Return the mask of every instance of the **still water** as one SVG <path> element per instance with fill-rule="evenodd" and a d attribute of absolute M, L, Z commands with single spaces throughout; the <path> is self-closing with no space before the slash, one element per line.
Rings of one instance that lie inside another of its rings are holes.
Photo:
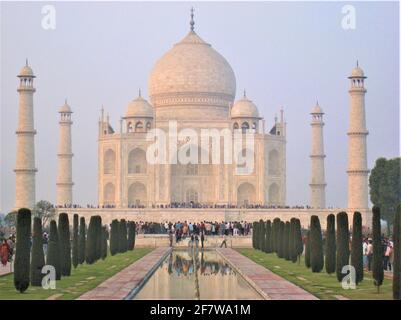
<path fill-rule="evenodd" d="M 161 264 L 151 277 L 133 299 L 205 299 L 231 300 L 242 299 L 263 299 L 248 283 L 244 278 L 240 275 L 214 250 L 204 251 L 197 250 L 193 253 L 191 249 L 186 250 L 181 250 L 173 251 Z"/>

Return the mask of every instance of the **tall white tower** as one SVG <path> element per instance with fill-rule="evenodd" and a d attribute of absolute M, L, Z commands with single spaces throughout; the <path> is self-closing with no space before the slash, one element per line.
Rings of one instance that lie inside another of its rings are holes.
<path fill-rule="evenodd" d="M 314 208 L 325 208 L 326 204 L 325 187 L 326 187 L 325 178 L 325 173 L 324 160 L 325 156 L 324 152 L 323 131 L 324 122 L 323 121 L 323 115 L 324 113 L 318 103 L 313 108 L 311 112 L 312 117 L 311 124 L 312 137 L 311 150 L 310 159 L 311 157 L 311 172 L 310 195 L 310 206 Z"/>
<path fill-rule="evenodd" d="M 366 128 L 365 113 L 365 96 L 366 90 L 364 86 L 364 79 L 366 79 L 363 70 L 359 67 L 357 61 L 357 65 L 352 71 L 351 76 L 347 77 L 350 79 L 350 87 L 349 91 L 350 97 L 350 118 L 348 135 L 349 139 L 348 152 L 348 209 L 352 212 L 357 210 L 362 211 L 368 209 L 368 183 L 367 179 L 369 171 L 367 167 L 367 154 L 366 139 L 368 132 Z"/>
<path fill-rule="evenodd" d="M 73 184 L 72 179 L 72 158 L 73 156 L 71 142 L 71 127 L 72 123 L 71 116 L 72 112 L 70 107 L 65 100 L 65 104 L 60 108 L 60 122 L 59 120 L 60 128 L 60 137 L 58 153 L 58 165 L 57 188 L 57 205 L 63 206 L 72 204 L 73 199 L 72 192 L 72 188 Z"/>
<path fill-rule="evenodd" d="M 33 95 L 36 90 L 33 86 L 33 80 L 35 76 L 32 69 L 28 66 L 28 61 L 26 61 L 26 65 L 22 68 L 18 77 L 21 81 L 17 90 L 19 94 L 19 102 L 18 125 L 16 132 L 17 138 L 17 148 L 15 174 L 16 172 L 16 196 L 15 209 L 26 208 L 32 209 L 35 204 L 35 177 L 37 170 L 35 167 L 35 154 L 34 137 L 36 133 L 34 126 L 33 99 Z"/>

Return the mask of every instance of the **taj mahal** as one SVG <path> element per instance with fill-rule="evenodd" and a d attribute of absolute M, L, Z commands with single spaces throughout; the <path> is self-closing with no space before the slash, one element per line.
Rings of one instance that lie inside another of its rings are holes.
<path fill-rule="evenodd" d="M 282 108 L 276 108 L 280 116 L 268 121 L 272 126 L 267 127 L 263 116 L 259 111 L 257 105 L 245 91 L 238 94 L 235 73 L 226 59 L 196 33 L 192 11 L 189 32 L 155 63 L 148 78 L 149 99 L 145 99 L 140 90 L 137 96 L 127 104 L 118 123 L 111 123 L 103 107 L 98 121 L 98 178 L 97 185 L 98 203 L 96 207 L 84 208 L 73 207 L 73 142 L 71 138 L 73 127 L 73 110 L 66 102 L 59 110 L 59 149 L 53 153 L 58 157 L 57 200 L 58 212 L 77 213 L 82 216 L 100 214 L 105 222 L 121 218 L 146 221 L 235 221 L 298 217 L 304 226 L 308 226 L 311 214 L 319 215 L 324 228 L 326 215 L 340 211 L 326 208 L 326 194 L 324 136 L 324 111 L 317 102 L 310 110 L 311 121 L 310 184 L 303 187 L 310 189 L 309 207 L 303 208 L 291 208 L 286 205 L 286 156 L 287 126 Z M 370 225 L 371 214 L 368 203 L 367 132 L 365 120 L 365 75 L 358 63 L 349 76 L 349 92 L 348 169 L 344 174 L 348 175 L 348 207 L 341 209 L 352 215 L 354 211 L 361 211 L 364 225 Z M 18 90 L 20 99 L 17 131 L 16 194 L 15 209 L 23 207 L 32 208 L 35 203 L 35 177 L 36 173 L 34 139 L 36 133 L 34 123 L 34 72 L 27 62 L 18 75 L 20 80 Z M 251 170 L 239 172 L 239 163 L 212 162 L 211 157 L 222 159 L 225 155 L 225 148 L 213 149 L 212 140 L 196 147 L 190 137 L 194 134 L 200 136 L 203 130 L 229 133 L 216 139 L 234 145 L 234 136 L 246 136 L 252 139 L 251 151 L 241 145 L 233 154 L 234 159 L 251 152 L 252 166 Z M 148 157 L 149 149 L 156 142 L 149 138 L 149 132 L 166 132 L 166 143 L 200 161 L 150 163 Z M 172 133 L 171 124 L 176 125 L 176 131 Z M 206 161 L 199 160 L 206 153 Z"/>

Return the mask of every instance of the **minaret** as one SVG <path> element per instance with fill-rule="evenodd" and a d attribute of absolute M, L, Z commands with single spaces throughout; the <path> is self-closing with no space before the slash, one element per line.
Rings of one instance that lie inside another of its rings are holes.
<path fill-rule="evenodd" d="M 368 181 L 367 179 L 369 171 L 367 167 L 367 156 L 366 139 L 368 132 L 366 128 L 365 113 L 365 96 L 366 90 L 364 86 L 364 79 L 366 79 L 363 71 L 359 66 L 357 61 L 357 65 L 352 71 L 351 76 L 347 77 L 350 79 L 350 87 L 349 91 L 350 97 L 350 116 L 348 136 L 349 137 L 348 154 L 348 208 L 351 212 L 368 208 Z"/>
<path fill-rule="evenodd" d="M 35 167 L 35 154 L 34 137 L 36 133 L 34 126 L 33 99 L 33 95 L 36 90 L 33 86 L 33 80 L 35 76 L 32 69 L 28 66 L 28 61 L 26 61 L 26 65 L 22 68 L 18 77 L 21 81 L 17 90 L 19 94 L 19 103 L 18 126 L 16 131 L 17 139 L 17 148 L 15 174 L 16 172 L 16 196 L 15 209 L 26 208 L 32 209 L 35 204 L 35 177 L 37 170 Z"/>
<path fill-rule="evenodd" d="M 60 128 L 60 137 L 58 153 L 58 164 L 57 189 L 57 205 L 63 206 L 65 205 L 69 205 L 73 203 L 72 190 L 73 183 L 72 180 L 72 158 L 73 156 L 71 142 L 71 127 L 72 123 L 71 116 L 72 112 L 70 107 L 65 100 L 65 104 L 60 108 L 60 122 L 59 120 Z"/>
<path fill-rule="evenodd" d="M 323 125 L 324 127 L 323 116 L 324 112 L 323 111 L 317 102 L 315 107 L 311 111 L 312 118 L 311 123 L 312 138 L 310 159 L 311 157 L 311 172 L 310 195 L 310 206 L 313 208 L 325 208 L 326 204 L 325 189 L 326 185 L 325 180 L 325 173 L 324 160 L 325 156 L 324 152 L 323 133 Z"/>

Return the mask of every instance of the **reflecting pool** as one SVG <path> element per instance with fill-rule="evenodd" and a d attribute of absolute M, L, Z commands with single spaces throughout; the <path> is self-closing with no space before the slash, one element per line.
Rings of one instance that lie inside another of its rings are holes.
<path fill-rule="evenodd" d="M 219 253 L 213 250 L 206 250 L 204 251 L 188 249 L 188 250 L 173 250 L 160 265 L 138 293 L 134 297 L 133 299 L 209 299 L 227 300 L 246 299 L 262 299 L 258 292 L 239 274 L 229 265 Z"/>

